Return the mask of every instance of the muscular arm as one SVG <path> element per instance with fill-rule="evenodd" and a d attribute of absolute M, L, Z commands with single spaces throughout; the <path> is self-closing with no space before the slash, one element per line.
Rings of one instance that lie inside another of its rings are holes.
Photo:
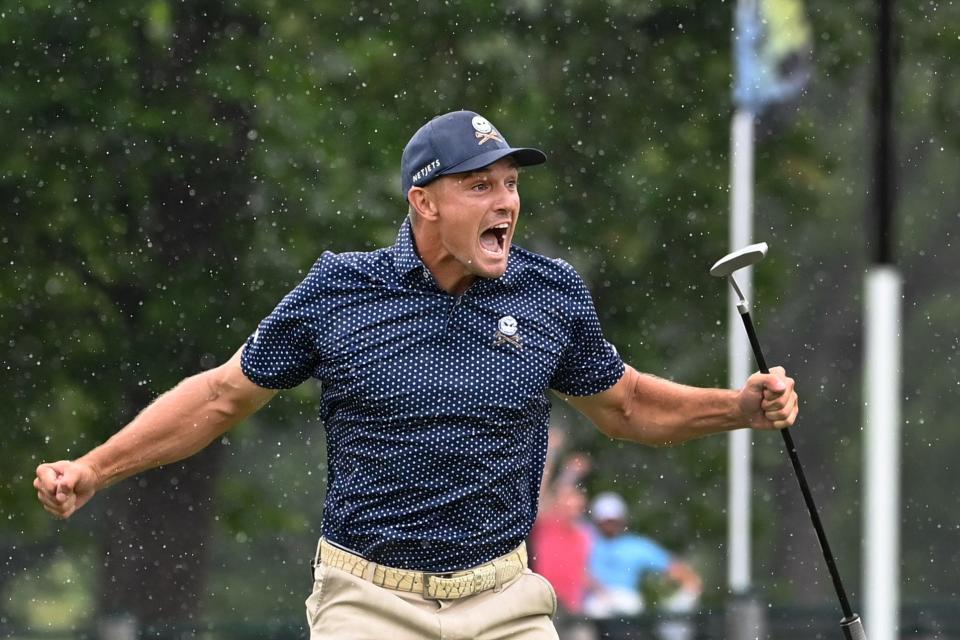
<path fill-rule="evenodd" d="M 753 374 L 741 390 L 711 389 L 683 385 L 638 372 L 627 364 L 623 377 L 614 386 L 601 393 L 585 397 L 563 396 L 567 401 L 587 417 L 604 433 L 613 438 L 630 440 L 653 446 L 672 445 L 715 433 L 746 427 L 766 429 L 787 427 L 794 423 L 797 413 L 797 400 L 793 380 L 786 377 L 782 368 L 774 368 L 770 374 Z"/>
<path fill-rule="evenodd" d="M 195 454 L 239 422 L 263 406 L 275 395 L 276 391 L 262 388 L 247 379 L 240 367 L 240 350 L 228 362 L 216 368 L 190 377 L 159 397 L 126 426 L 107 441 L 76 460 L 40 464 L 34 485 L 38 492 L 38 497 L 46 510 L 60 517 L 68 517 L 91 498 L 95 492 L 145 470 L 177 461 Z"/>

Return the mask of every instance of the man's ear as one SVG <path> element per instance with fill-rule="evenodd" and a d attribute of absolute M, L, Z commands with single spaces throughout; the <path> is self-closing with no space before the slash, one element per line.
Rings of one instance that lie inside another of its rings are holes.
<path fill-rule="evenodd" d="M 438 211 L 432 195 L 428 189 L 422 187 L 412 186 L 408 193 L 408 201 L 414 214 L 425 220 L 433 221 L 437 219 L 438 215 Z"/>

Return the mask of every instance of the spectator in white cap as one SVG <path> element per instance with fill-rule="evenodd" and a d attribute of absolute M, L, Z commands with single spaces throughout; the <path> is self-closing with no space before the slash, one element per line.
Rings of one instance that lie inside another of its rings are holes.
<path fill-rule="evenodd" d="M 595 497 L 590 508 L 590 514 L 596 528 L 596 535 L 592 547 L 589 565 L 593 588 L 585 601 L 584 612 L 588 617 L 600 619 L 637 616 L 645 610 L 641 589 L 642 580 L 649 573 L 662 573 L 678 585 L 680 590 L 671 598 L 672 609 L 690 609 L 698 601 L 702 588 L 702 581 L 696 571 L 686 563 L 676 558 L 662 546 L 650 538 L 627 531 L 627 507 L 622 497 L 616 493 L 604 492 Z"/>

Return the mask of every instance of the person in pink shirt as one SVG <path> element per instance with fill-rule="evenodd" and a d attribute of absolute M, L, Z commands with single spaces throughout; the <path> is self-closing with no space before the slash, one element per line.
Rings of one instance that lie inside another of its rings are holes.
<path fill-rule="evenodd" d="M 573 454 L 566 461 L 557 477 L 553 478 L 563 438 L 561 432 L 551 428 L 548 444 L 547 462 L 542 483 L 539 512 L 530 536 L 532 568 L 551 583 L 556 594 L 558 607 L 554 622 L 561 640 L 590 640 L 595 637 L 592 625 L 581 620 L 583 604 L 589 585 L 588 565 L 591 548 L 591 534 L 585 519 L 587 497 L 580 482 L 590 468 L 589 458 L 584 454 Z"/>

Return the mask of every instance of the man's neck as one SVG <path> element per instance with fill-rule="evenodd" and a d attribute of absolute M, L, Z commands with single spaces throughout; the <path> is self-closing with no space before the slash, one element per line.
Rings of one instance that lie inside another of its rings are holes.
<path fill-rule="evenodd" d="M 465 275 L 459 275 L 455 273 L 449 273 L 445 270 L 431 267 L 427 266 L 438 285 L 442 290 L 453 296 L 460 296 L 470 287 L 477 277 L 469 274 Z"/>
<path fill-rule="evenodd" d="M 433 276 L 439 287 L 451 295 L 458 296 L 464 293 L 477 278 L 477 276 L 466 271 L 460 263 L 451 255 L 443 249 L 439 239 L 434 239 L 435 241 L 422 237 L 427 233 L 422 229 L 415 229 L 413 234 L 414 247 L 421 260 Z"/>

